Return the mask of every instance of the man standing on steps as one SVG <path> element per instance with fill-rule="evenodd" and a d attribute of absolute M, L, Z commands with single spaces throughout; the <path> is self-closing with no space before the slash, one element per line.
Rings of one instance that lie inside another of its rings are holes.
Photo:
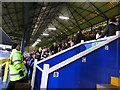
<path fill-rule="evenodd" d="M 20 52 L 21 48 L 20 45 L 15 43 L 15 44 L 12 45 L 12 52 L 10 56 L 9 67 L 10 72 L 9 70 L 10 78 L 10 84 L 9 82 L 8 90 L 14 90 L 15 88 L 15 84 L 18 82 L 25 82 L 25 78 L 26 74 L 25 72 L 23 60 L 23 56 L 21 54 L 21 50 Z"/>

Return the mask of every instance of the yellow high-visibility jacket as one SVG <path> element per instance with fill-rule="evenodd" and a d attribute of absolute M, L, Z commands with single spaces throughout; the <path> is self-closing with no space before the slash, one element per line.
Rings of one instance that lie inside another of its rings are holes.
<path fill-rule="evenodd" d="M 16 49 L 13 49 L 11 55 L 10 54 L 9 68 L 10 77 L 10 81 L 16 81 L 21 79 L 25 77 L 26 75 L 23 61 L 23 56 L 21 55 L 21 51 L 17 51 Z M 20 76 L 19 74 L 19 70 L 20 72 L 22 70 L 24 74 L 24 76 Z"/>

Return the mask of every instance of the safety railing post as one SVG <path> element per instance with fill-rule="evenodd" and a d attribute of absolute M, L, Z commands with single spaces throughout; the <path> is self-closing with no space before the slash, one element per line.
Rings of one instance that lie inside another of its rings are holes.
<path fill-rule="evenodd" d="M 81 40 L 81 43 L 85 42 L 83 41 L 85 40 Z"/>
<path fill-rule="evenodd" d="M 42 72 L 42 76 L 40 88 L 42 90 L 44 89 L 45 90 L 47 89 L 48 77 L 50 68 L 49 70 L 49 64 L 44 64 L 44 67 Z"/>
<path fill-rule="evenodd" d="M 37 59 L 35 59 L 34 63 L 32 76 L 31 85 L 31 90 L 33 90 L 34 86 L 35 78 L 36 73 L 36 69 Z"/>
<path fill-rule="evenodd" d="M 120 31 L 116 31 L 116 35 L 119 36 L 120 36 Z"/>

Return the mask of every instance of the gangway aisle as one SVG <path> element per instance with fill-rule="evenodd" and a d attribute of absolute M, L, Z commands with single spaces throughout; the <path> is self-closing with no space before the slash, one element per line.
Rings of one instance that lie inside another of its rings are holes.
<path fill-rule="evenodd" d="M 117 77 L 119 76 L 120 65 L 119 61 L 120 55 L 120 47 L 119 49 L 120 43 L 120 32 L 117 32 L 119 33 L 115 36 L 112 36 L 107 39 L 103 40 L 102 42 L 97 45 L 92 47 L 89 49 L 85 50 L 85 49 L 84 45 L 89 42 L 85 42 L 74 47 L 69 50 L 63 51 L 61 55 L 61 53 L 59 53 L 50 57 L 45 60 L 39 62 L 35 64 L 36 69 L 34 73 L 35 77 L 32 78 L 32 88 L 36 90 L 38 90 L 41 88 L 82 88 L 96 88 L 96 85 L 99 84 L 105 83 L 108 84 L 110 83 L 110 76 Z M 74 49 L 78 47 L 81 47 L 80 51 L 77 54 L 76 51 Z M 96 41 L 92 41 L 88 43 L 95 42 Z M 98 41 L 100 41 L 99 39 Z M 71 53 L 68 53 L 69 52 Z M 74 53 L 76 54 L 73 54 Z"/>

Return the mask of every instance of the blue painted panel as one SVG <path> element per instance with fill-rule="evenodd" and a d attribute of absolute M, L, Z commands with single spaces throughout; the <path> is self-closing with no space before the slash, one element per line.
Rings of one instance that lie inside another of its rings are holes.
<path fill-rule="evenodd" d="M 50 64 L 50 68 L 51 67 L 69 58 L 85 50 L 90 47 L 92 47 L 95 42 L 95 46 L 97 42 L 97 44 L 100 42 L 106 41 L 104 40 L 99 40 L 101 41 L 96 41 L 91 43 L 87 43 L 74 48 L 70 50 L 55 57 L 50 59 L 49 60 L 44 62 L 38 65 L 42 68 L 43 68 L 43 65 L 46 64 Z"/>
<path fill-rule="evenodd" d="M 85 63 L 82 62 L 81 59 L 78 60 L 56 71 L 59 72 L 59 77 L 53 77 L 53 73 L 50 74 L 48 84 L 48 88 L 95 88 L 96 86 L 96 84 L 100 84 L 102 83 L 106 84 L 110 83 L 110 77 L 112 76 L 116 76 L 116 78 L 119 74 L 118 71 L 119 70 L 120 70 L 120 62 L 120 43 L 120 39 L 115 41 L 114 41 L 109 44 L 108 43 L 109 49 L 110 50 L 105 50 L 105 46 L 102 47 L 95 51 L 91 53 L 86 56 L 87 60 L 87 62 Z M 76 54 L 84 50 L 85 50 L 85 45 L 80 45 L 82 46 L 79 46 L 58 56 L 51 59 L 45 62 L 40 64 L 40 65 L 38 66 L 43 67 L 43 64 L 50 64 L 50 68 L 51 67 L 68 58 L 71 57 Z M 34 90 L 39 90 L 41 79 L 41 71 L 37 70 L 35 86 L 37 88 Z"/>
<path fill-rule="evenodd" d="M 69 58 L 85 50 L 86 50 L 85 45 L 81 45 L 77 47 L 68 51 L 53 58 L 49 59 L 49 60 L 39 64 L 38 67 L 39 65 L 42 69 L 43 67 L 43 65 L 46 64 L 50 64 L 50 68 L 51 67 Z M 36 71 L 35 85 L 35 90 L 38 90 L 40 88 L 41 80 L 42 73 L 41 70 L 40 72 L 38 68 Z M 39 79 L 38 80 L 38 78 L 39 78 Z"/>
<path fill-rule="evenodd" d="M 34 86 L 34 90 L 40 90 L 40 86 L 41 82 L 42 72 L 38 69 L 36 69 L 35 81 Z"/>
<path fill-rule="evenodd" d="M 42 68 L 43 68 L 43 65 L 46 64 L 50 64 L 50 68 L 51 67 L 69 58 L 85 50 L 86 50 L 85 45 L 81 45 L 77 47 L 68 51 L 57 56 L 48 60 L 49 61 L 47 61 L 44 62 L 38 65 Z"/>
<path fill-rule="evenodd" d="M 118 65 L 117 63 L 116 68 L 118 67 L 117 72 L 119 72 L 119 76 L 120 74 L 120 39 L 118 40 L 117 41 L 117 55 Z"/>
<path fill-rule="evenodd" d="M 110 77 L 112 76 L 116 76 L 117 78 L 119 74 L 117 70 L 118 66 L 116 68 L 116 66 L 118 63 L 117 55 L 118 47 L 116 47 L 118 43 L 117 44 L 118 40 L 114 41 L 107 45 L 109 46 L 109 50 L 105 50 L 105 46 L 102 47 L 95 51 L 91 53 L 86 56 L 87 62 L 85 63 L 83 63 L 81 59 L 78 60 L 58 70 L 55 72 L 59 72 L 59 77 L 53 77 L 53 73 L 49 75 L 48 88 L 96 88 L 96 84 L 109 84 L 110 82 Z"/>
<path fill-rule="evenodd" d="M 92 42 L 90 43 L 86 43 L 85 45 L 86 49 L 90 49 L 91 47 L 96 45 L 106 40 L 101 40 L 99 41 Z"/>

